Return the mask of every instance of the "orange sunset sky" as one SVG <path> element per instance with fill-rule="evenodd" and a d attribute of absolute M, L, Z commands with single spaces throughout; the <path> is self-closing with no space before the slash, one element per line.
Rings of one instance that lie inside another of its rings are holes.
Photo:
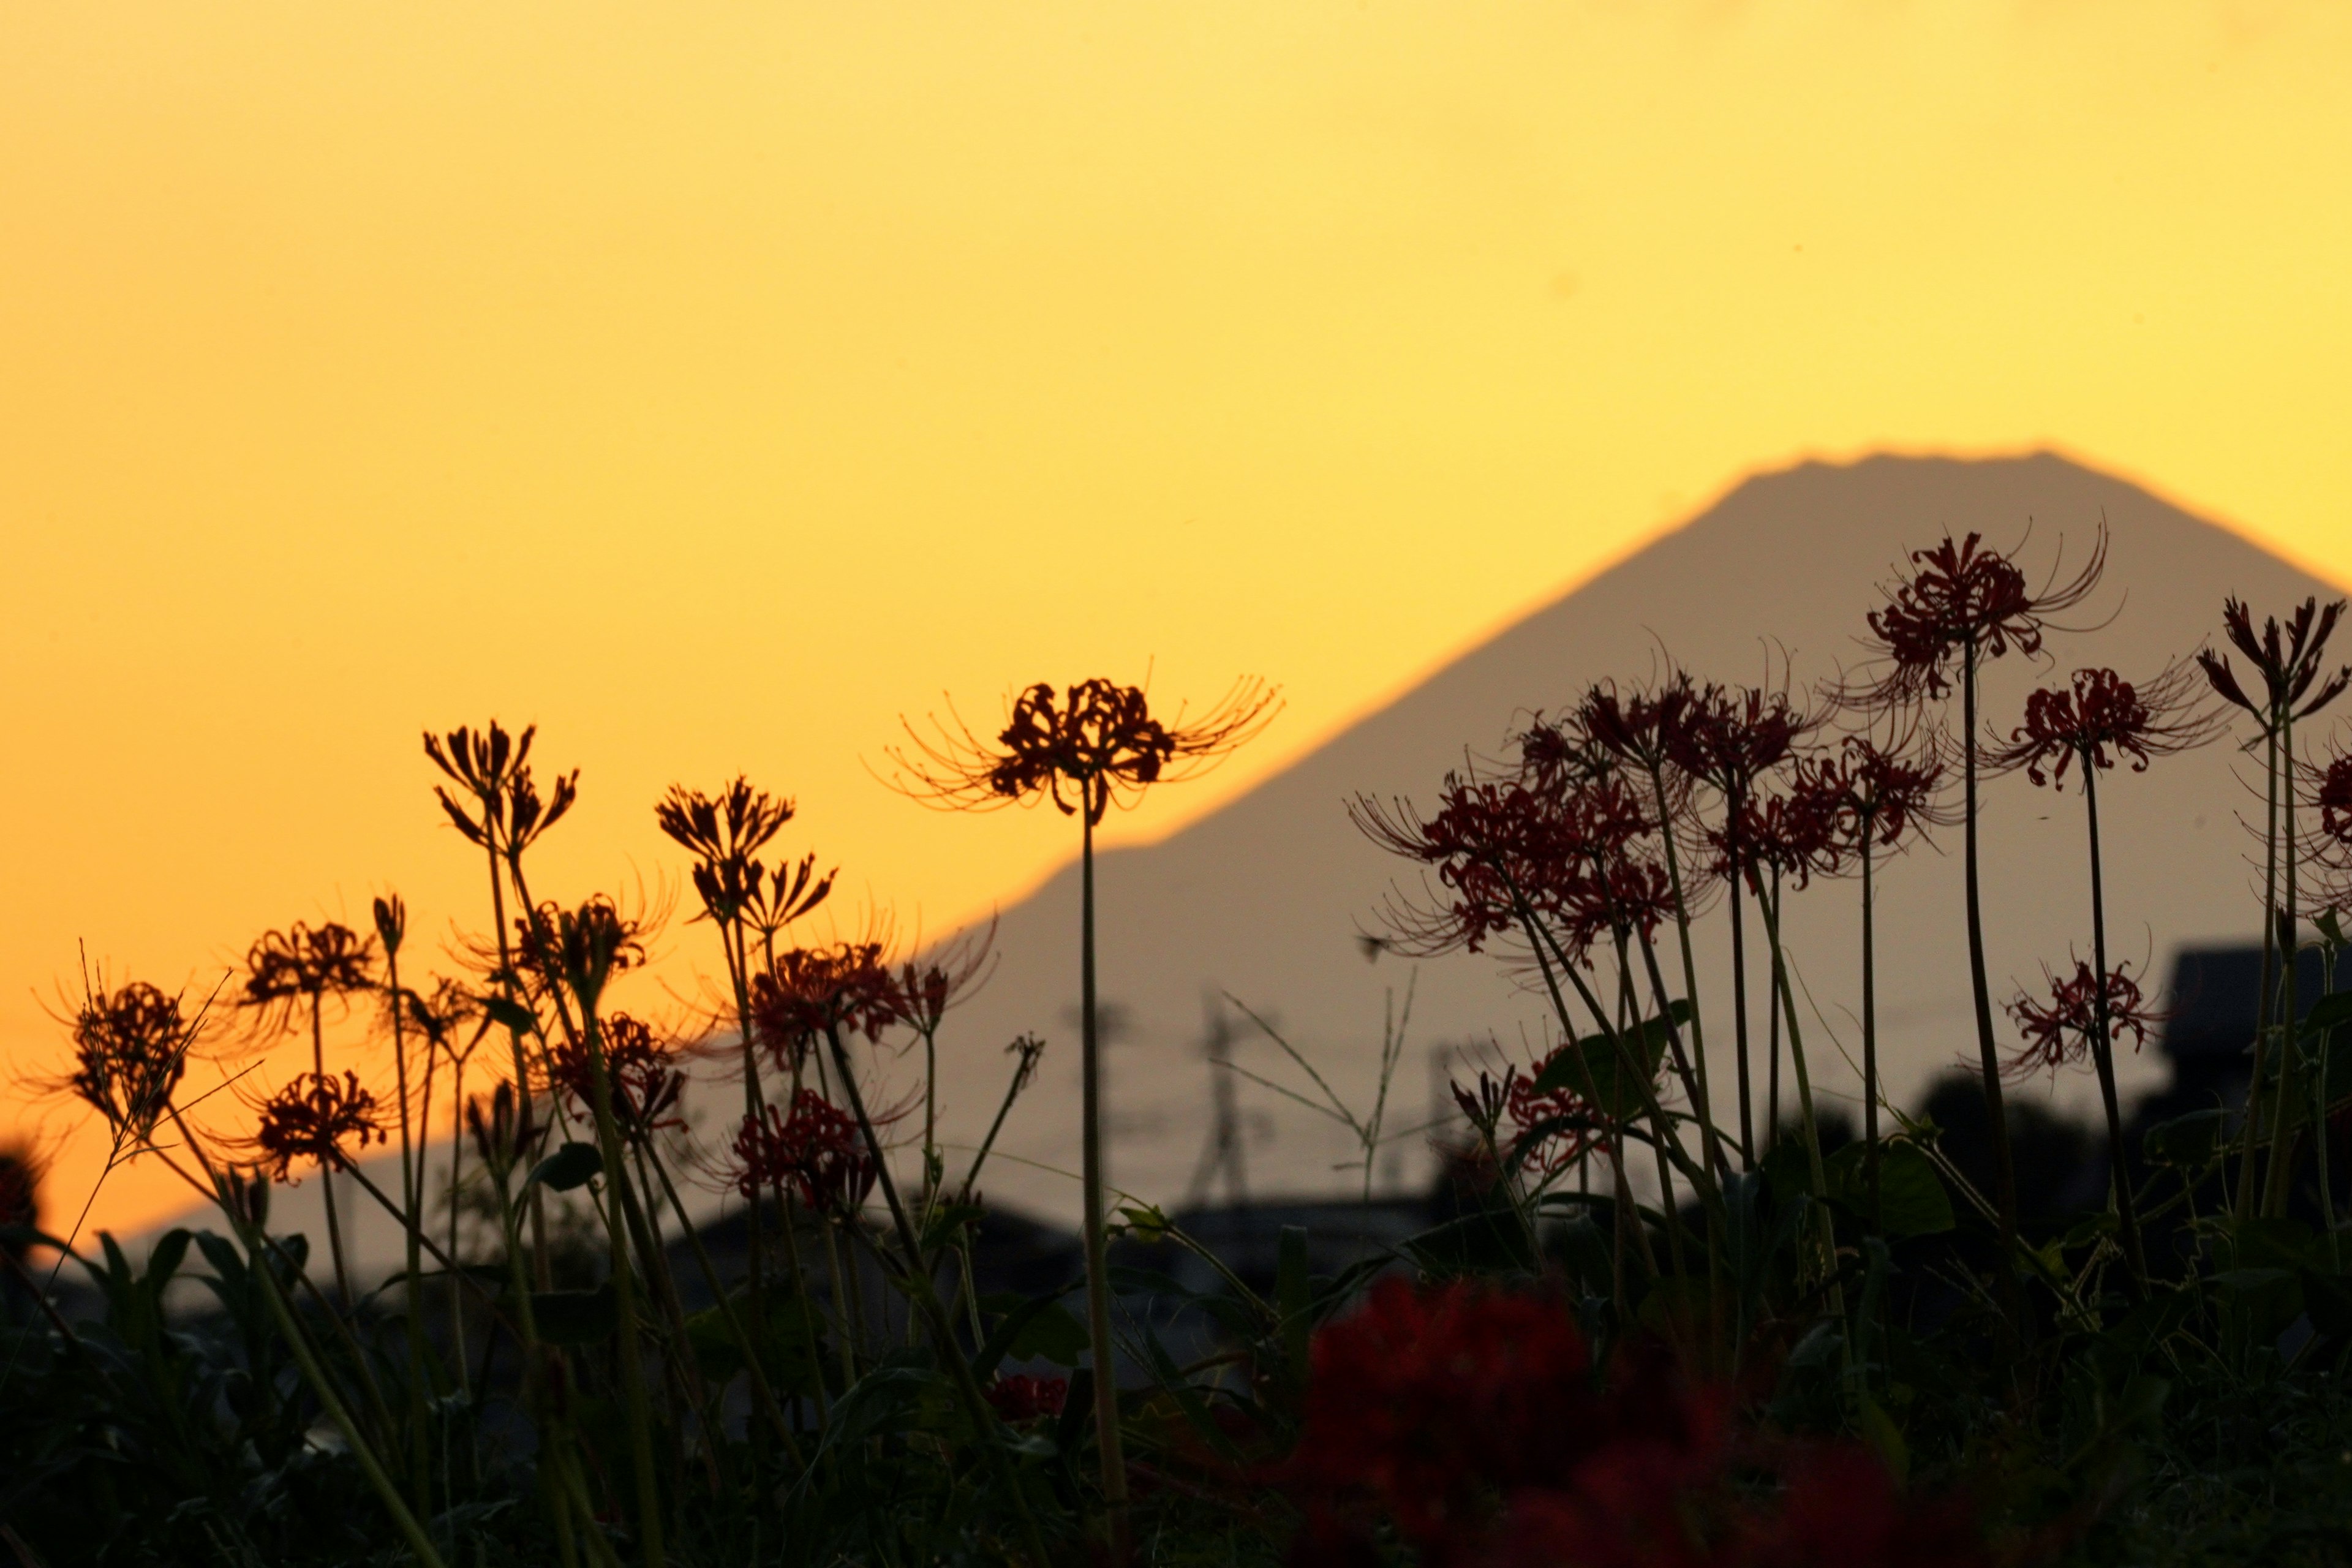
<path fill-rule="evenodd" d="M 1102 673 L 1210 697 L 1242 671 L 1282 681 L 1289 710 L 1250 754 L 1115 825 L 1150 837 L 1244 787 L 1487 632 L 1625 553 L 1755 468 L 1886 447 L 1977 453 L 2049 444 L 2135 478 L 2338 582 L 2352 581 L 2352 8 L 2142 0 L 1124 1 L 1117 4 L 119 4 L 8 6 L 0 22 L 0 808 L 9 883 L 0 904 L 0 1121 L 54 1153 L 47 1219 L 69 1224 L 105 1152 L 38 1082 L 63 1060 L 57 1000 L 83 944 L 111 973 L 207 990 L 264 926 L 366 915 L 371 894 L 397 888 L 415 911 L 415 963 L 482 913 L 478 864 L 434 808 L 421 728 L 537 720 L 545 761 L 583 769 L 583 804 L 547 844 L 541 882 L 563 898 L 676 873 L 648 807 L 673 780 L 713 786 L 740 770 L 801 800 L 800 841 L 844 866 L 844 890 L 935 932 L 1022 892 L 1073 847 L 1060 818 L 929 815 L 874 779 L 897 717 L 950 693 L 982 719 L 1013 683 Z M 166 1177 L 134 1167 L 108 1180 L 90 1223 L 135 1227 L 182 1201 Z M 672 930 L 666 962 L 688 988 L 700 932 Z"/>

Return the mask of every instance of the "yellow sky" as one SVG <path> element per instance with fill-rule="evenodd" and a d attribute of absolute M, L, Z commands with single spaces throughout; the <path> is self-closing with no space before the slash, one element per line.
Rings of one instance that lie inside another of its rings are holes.
<path fill-rule="evenodd" d="M 2047 442 L 2135 476 L 2336 578 L 2352 580 L 2352 447 L 2342 433 L 2352 241 L 2352 10 L 2321 5 L 1899 0 L 924 5 L 123 4 L 11 7 L 0 20 L 0 1051 L 20 1077 L 55 1068 L 60 1034 L 41 1005 L 84 942 L 116 972 L 205 986 L 264 925 L 365 912 L 371 892 L 397 886 L 428 933 L 477 916 L 476 867 L 430 804 L 422 725 L 537 719 L 546 757 L 583 768 L 584 805 L 551 844 L 545 874 L 566 897 L 673 866 L 648 813 L 664 785 L 749 773 L 801 798 L 807 841 L 845 867 L 845 886 L 939 926 L 1023 889 L 1070 847 L 1051 816 L 940 818 L 889 795 L 868 773 L 898 714 L 951 690 L 984 717 L 1012 683 L 1103 673 L 1207 695 L 1244 670 L 1280 679 L 1291 708 L 1253 756 L 1120 825 L 1149 835 L 1202 810 L 1760 466 L 1887 445 L 1981 452 Z M 103 1152 L 20 1089 L 12 1114 L 60 1146 L 49 1218 L 69 1220 Z M 109 1183 L 93 1221 L 129 1226 L 178 1196 L 135 1170 Z"/>

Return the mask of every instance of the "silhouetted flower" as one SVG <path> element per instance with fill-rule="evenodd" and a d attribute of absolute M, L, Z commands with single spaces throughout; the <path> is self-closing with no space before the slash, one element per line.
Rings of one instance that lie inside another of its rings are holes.
<path fill-rule="evenodd" d="M 875 1039 L 904 1018 L 903 1003 L 878 942 L 843 942 L 829 947 L 793 948 L 778 954 L 773 967 L 753 977 L 752 1015 L 760 1035 L 782 1065 L 788 1067 L 831 1028 Z"/>
<path fill-rule="evenodd" d="M 314 1073 L 296 1078 L 263 1104 L 253 1143 L 264 1153 L 277 1181 L 288 1181 L 292 1163 L 301 1159 L 341 1169 L 351 1163 L 350 1152 L 383 1137 L 375 1097 L 361 1086 L 355 1073 L 346 1072 L 340 1081 L 332 1074 Z"/>
<path fill-rule="evenodd" d="M 102 1114 L 117 1135 L 143 1142 L 164 1112 L 182 1077 L 194 1031 L 183 1014 L 181 1001 L 143 982 L 130 982 L 115 991 L 89 990 L 71 1024 L 77 1067 L 67 1081 L 68 1089 Z"/>
<path fill-rule="evenodd" d="M 534 1100 L 526 1095 L 519 1100 L 511 1084 L 499 1082 L 489 1097 L 469 1097 L 463 1116 L 483 1163 L 500 1180 L 519 1163 L 532 1157 L 550 1127 L 538 1120 Z"/>
<path fill-rule="evenodd" d="M 677 1051 L 644 1023 L 624 1012 L 614 1012 L 598 1020 L 614 1116 L 624 1135 L 639 1140 L 659 1128 L 684 1126 L 677 1110 L 687 1080 L 676 1065 Z M 547 1058 L 550 1085 L 585 1110 L 593 1110 L 593 1094 L 590 1059 L 584 1038 L 551 1039 Z"/>
<path fill-rule="evenodd" d="M 597 893 L 572 910 L 551 902 L 542 903 L 532 914 L 516 919 L 516 959 L 520 966 L 538 976 L 544 988 L 563 987 L 592 1009 L 613 975 L 645 963 L 644 924 L 623 912 L 610 896 Z"/>
<path fill-rule="evenodd" d="M 877 1169 L 864 1148 L 856 1121 L 814 1090 L 803 1089 L 794 1097 L 789 1115 L 770 1105 L 758 1117 L 745 1117 L 734 1142 L 736 1190 L 755 1203 L 763 1190 L 790 1186 L 807 1207 L 822 1212 L 849 1212 L 861 1205 L 877 1180 Z"/>
<path fill-rule="evenodd" d="M 2007 1006 L 2026 1043 L 2004 1070 L 2007 1077 L 2022 1078 L 2045 1068 L 2052 1072 L 2087 1060 L 2097 1027 L 2099 980 L 2090 963 L 2077 960 L 2074 975 L 2062 980 L 2044 970 L 2050 994 L 2047 1002 L 2022 993 Z M 2130 975 L 2128 963 L 2118 964 L 2105 979 L 2105 1006 L 2112 1039 L 2130 1032 L 2136 1050 L 2144 1044 L 2149 1029 L 2161 1016 L 2146 1006 L 2140 986 Z"/>
<path fill-rule="evenodd" d="M 814 855 L 767 870 L 759 853 L 795 815 L 794 803 L 757 789 L 740 775 L 715 797 L 675 785 L 655 810 L 660 830 L 697 858 L 692 879 L 707 917 L 723 924 L 741 917 L 770 935 L 822 904 L 830 893 L 835 873 L 814 874 Z"/>
<path fill-rule="evenodd" d="M 1618 761 L 1648 769 L 1681 763 L 1681 754 L 1687 743 L 1689 727 L 1696 716 L 1697 696 L 1687 676 L 1676 670 L 1652 690 L 1622 691 L 1612 681 L 1593 685 L 1577 709 L 1577 724 L 1591 745 Z"/>
<path fill-rule="evenodd" d="M 1464 948 L 1476 952 L 1495 934 L 1518 929 L 1524 914 L 1552 922 L 1568 951 L 1579 955 L 1601 932 L 1651 928 L 1672 909 L 1664 870 L 1629 855 L 1631 846 L 1654 826 L 1631 788 L 1618 777 L 1593 778 L 1567 790 L 1540 789 L 1518 779 L 1476 781 L 1448 775 L 1436 814 L 1425 819 L 1402 799 L 1386 805 L 1360 795 L 1349 807 L 1351 820 L 1380 847 L 1431 868 L 1445 893 L 1419 907 L 1392 900 L 1386 914 L 1402 948 L 1426 954 Z"/>
<path fill-rule="evenodd" d="M 935 1035 L 946 1013 L 963 994 L 982 982 L 993 967 L 996 922 L 992 917 L 985 925 L 972 927 L 931 952 L 925 959 L 900 964 L 893 982 L 897 1003 L 903 1020 L 925 1037 Z"/>
<path fill-rule="evenodd" d="M 2095 589 L 2104 570 L 2107 541 L 2103 525 L 2088 560 L 2073 577 L 2032 590 L 2022 571 L 2001 552 L 1981 547 L 1977 532 L 1956 543 L 1948 535 L 1935 547 L 1910 554 L 1910 572 L 1886 587 L 1886 605 L 1868 616 L 1874 651 L 1881 656 L 1882 669 L 1874 682 L 1842 693 L 1848 700 L 1869 703 L 1946 695 L 1954 659 L 1971 647 L 1981 659 L 2001 657 L 2012 648 L 2029 655 L 2040 652 L 2048 618 L 2081 605 Z"/>
<path fill-rule="evenodd" d="M 1839 830 L 1850 794 L 1843 771 L 1832 762 L 1808 758 L 1784 793 L 1751 799 L 1735 819 L 1709 837 L 1721 851 L 1724 868 L 1758 867 L 1776 868 L 1799 889 L 1806 886 L 1813 875 L 1834 875 L 1843 866 L 1846 845 Z"/>
<path fill-rule="evenodd" d="M 423 739 L 427 755 L 443 773 L 472 796 L 477 816 L 467 811 L 445 788 L 436 785 L 436 795 L 453 824 L 472 843 L 515 856 L 567 813 L 577 798 L 577 771 L 557 777 L 551 797 L 541 798 L 528 763 L 535 725 L 511 738 L 495 720 L 481 732 L 461 726 L 440 738 L 428 731 Z"/>
<path fill-rule="evenodd" d="M 1791 757 L 1799 742 L 1820 725 L 1820 719 L 1799 710 L 1786 690 L 1754 688 L 1731 689 L 1711 686 L 1693 694 L 1685 705 L 1683 720 L 1670 737 L 1670 754 L 1677 766 L 1733 801 L 1745 798 L 1759 781 Z"/>
<path fill-rule="evenodd" d="M 315 1003 L 327 995 L 343 996 L 373 988 L 373 941 L 337 922 L 327 921 L 313 929 L 298 921 L 285 931 L 268 931 L 248 951 L 243 1005 L 259 1011 L 274 1029 L 291 1026 L 291 1008 Z"/>
<path fill-rule="evenodd" d="M 1953 826 L 1958 822 L 1958 811 L 1945 805 L 1940 795 L 1946 777 L 1945 763 L 1933 747 L 1920 745 L 1915 732 L 1885 742 L 1872 736 L 1850 735 L 1843 742 L 1832 794 L 1838 802 L 1844 838 L 1859 847 L 1865 835 L 1886 848 L 1897 845 L 1915 826 Z"/>
<path fill-rule="evenodd" d="M 2247 658 L 2262 682 L 2259 700 L 2246 693 L 2227 655 L 2202 650 L 2196 657 L 2214 691 L 2227 701 L 2252 714 L 2267 731 L 2290 720 L 2299 721 L 2326 708 L 2352 684 L 2352 666 L 2341 667 L 2323 679 L 2325 648 L 2346 606 L 2341 599 L 2321 610 L 2315 597 L 2307 598 L 2283 626 L 2275 617 L 2267 617 L 2262 634 L 2256 635 L 2248 605 L 2233 597 L 2225 600 L 2224 626 L 2229 641 Z"/>
<path fill-rule="evenodd" d="M 2110 668 L 2077 670 L 2066 689 L 2038 689 L 2028 697 L 2024 723 L 1991 759 L 1996 767 L 2023 767 L 2034 784 L 2062 784 L 2070 765 L 2079 760 L 2085 767 L 2105 772 L 2128 756 L 2136 772 L 2145 772 L 2155 756 L 2173 754 L 2202 743 L 2215 732 L 2215 720 L 2196 710 L 2189 668 L 2176 664 L 2139 687 L 2123 680 Z"/>
<path fill-rule="evenodd" d="M 987 1400 L 1005 1423 L 1016 1425 L 1041 1417 L 1061 1415 L 1066 1405 L 1069 1383 L 1064 1378 L 1013 1374 L 998 1377 L 985 1391 Z"/>
<path fill-rule="evenodd" d="M 982 742 L 959 720 L 934 722 L 935 736 L 906 727 L 914 751 L 891 753 L 902 771 L 900 786 L 917 797 L 952 806 L 981 809 L 1039 798 L 1050 798 L 1058 810 L 1097 825 L 1114 800 L 1132 797 L 1150 784 L 1190 775 L 1258 734 L 1278 709 L 1276 691 L 1255 680 L 1240 681 L 1206 713 L 1188 723 L 1181 711 L 1171 722 L 1154 718 L 1143 690 L 1098 678 L 1076 683 L 1063 692 L 1043 682 L 1030 687 L 1013 699 L 1006 725 L 992 742 Z"/>

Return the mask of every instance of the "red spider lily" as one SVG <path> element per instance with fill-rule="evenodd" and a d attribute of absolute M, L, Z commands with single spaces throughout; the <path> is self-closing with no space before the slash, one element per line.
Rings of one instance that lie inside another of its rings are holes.
<path fill-rule="evenodd" d="M 1791 757 L 1799 742 L 1822 721 L 1796 708 L 1787 691 L 1759 689 L 1727 689 L 1710 686 L 1688 700 L 1685 718 L 1671 737 L 1671 754 L 1676 765 L 1735 802 L 1746 797 L 1759 781 Z"/>
<path fill-rule="evenodd" d="M 2316 794 L 2316 804 L 2320 809 L 2322 831 L 2340 847 L 2352 848 L 2352 755 L 2336 757 L 2324 772 Z"/>
<path fill-rule="evenodd" d="M 746 1199 L 756 1202 L 762 1190 L 790 1186 L 808 1207 L 820 1212 L 852 1211 L 862 1203 L 876 1183 L 878 1171 L 865 1150 L 856 1121 L 810 1089 L 797 1093 L 788 1116 L 771 1105 L 758 1116 L 744 1118 L 734 1143 L 736 1187 Z"/>
<path fill-rule="evenodd" d="M 973 928 L 936 949 L 923 961 L 910 961 L 899 966 L 892 984 L 903 1020 L 926 1038 L 936 1034 L 948 1010 L 986 978 L 995 963 L 994 942 L 997 924 L 993 918 L 984 926 Z"/>
<path fill-rule="evenodd" d="M 744 915 L 759 929 L 773 933 L 819 906 L 830 895 L 836 872 L 815 875 L 814 854 L 768 870 L 758 854 L 795 815 L 794 803 L 756 789 L 740 775 L 713 798 L 676 785 L 656 807 L 656 824 L 665 834 L 697 857 L 692 879 L 707 918 L 724 923 Z"/>
<path fill-rule="evenodd" d="M 1954 657 L 1971 647 L 1980 658 L 1999 658 L 2013 648 L 2029 656 L 2040 651 L 2048 617 L 2081 605 L 2096 586 L 2105 566 L 2107 538 L 2103 525 L 2090 557 L 2074 577 L 2032 591 L 2022 571 L 2001 552 L 1980 547 L 1980 535 L 1972 532 L 1957 544 L 1948 535 L 1936 546 L 1910 554 L 1910 572 L 1887 587 L 1887 604 L 1867 616 L 1876 650 L 1887 669 L 1873 687 L 1846 694 L 1851 701 L 1887 701 L 1948 694 Z"/>
<path fill-rule="evenodd" d="M 332 1074 L 310 1073 L 291 1080 L 262 1106 L 260 1122 L 252 1142 L 266 1157 L 264 1163 L 274 1167 L 274 1178 L 284 1184 L 295 1161 L 308 1160 L 327 1167 L 344 1168 L 351 1163 L 349 1150 L 384 1139 L 380 1114 L 374 1096 L 361 1086 L 355 1073 L 346 1072 L 340 1081 Z"/>
<path fill-rule="evenodd" d="M 1115 799 L 1132 798 L 1155 783 L 1189 775 L 1258 734 L 1278 709 L 1276 691 L 1254 679 L 1240 682 L 1205 714 L 1188 724 L 1181 712 L 1169 723 L 1154 717 L 1142 689 L 1097 678 L 1075 683 L 1061 693 L 1049 684 L 1034 684 L 1013 699 L 1005 727 L 991 743 L 981 741 L 961 723 L 935 723 L 935 739 L 907 726 L 914 751 L 894 753 L 907 792 L 945 805 L 979 809 L 1045 797 L 1065 815 L 1083 815 L 1089 825 L 1098 825 Z"/>
<path fill-rule="evenodd" d="M 1579 1048 L 1565 1043 L 1526 1075 L 1511 1074 L 1506 1080 L 1505 1110 L 1517 1132 L 1510 1148 L 1522 1163 L 1549 1177 L 1566 1170 L 1590 1151 L 1607 1131 L 1602 1116 L 1581 1094 L 1566 1085 L 1543 1092 L 1535 1087 L 1564 1053 Z"/>
<path fill-rule="evenodd" d="M 1785 794 L 1748 800 L 1742 811 L 1707 837 L 1719 851 L 1718 868 L 1729 875 L 1758 867 L 1775 868 L 1801 890 L 1815 874 L 1834 875 L 1843 863 L 1845 842 L 1840 829 L 1850 791 L 1843 772 L 1832 763 L 1811 758 Z"/>
<path fill-rule="evenodd" d="M 298 921 L 286 931 L 269 931 L 255 942 L 247 953 L 244 1004 L 256 1009 L 275 1010 L 280 1026 L 290 1020 L 286 1008 L 331 994 L 346 995 L 373 987 L 373 941 L 337 922 L 325 922 L 314 930 Z"/>
<path fill-rule="evenodd" d="M 1601 935 L 1654 937 L 1662 924 L 1672 917 L 1675 906 L 1671 880 L 1664 868 L 1647 861 L 1621 860 L 1595 871 L 1562 879 L 1545 891 L 1543 909 L 1559 926 L 1563 949 L 1580 962 Z"/>
<path fill-rule="evenodd" d="M 1302 1440 L 1289 1468 L 1293 1482 L 1336 1499 L 1365 1501 L 1392 1518 L 1406 1539 L 1423 1548 L 1485 1521 L 1494 1494 L 1557 1478 L 1563 1459 L 1596 1439 L 1598 1405 L 1586 1343 L 1563 1306 L 1549 1299 L 1462 1283 L 1426 1292 L 1391 1278 L 1376 1287 L 1360 1311 L 1318 1331 L 1313 1342 Z"/>
<path fill-rule="evenodd" d="M 2022 993 L 2007 1007 L 2027 1042 L 2005 1070 L 2008 1077 L 2022 1078 L 2047 1068 L 2053 1075 L 2061 1068 L 2087 1059 L 2097 1027 L 2099 981 L 2089 963 L 2077 960 L 2074 975 L 2063 981 L 2044 971 L 2051 995 L 2047 1003 Z M 2136 1050 L 2144 1045 L 2149 1026 L 2161 1021 L 2161 1016 L 2145 1005 L 2140 984 L 2130 976 L 2128 963 L 2120 964 L 2105 978 L 2105 1007 L 2112 1038 L 2129 1031 Z"/>
<path fill-rule="evenodd" d="M 753 977 L 752 1016 L 761 1037 L 782 1065 L 803 1058 L 811 1043 L 833 1028 L 875 1039 L 905 1018 L 904 1004 L 878 942 L 844 942 L 828 948 L 793 948 L 778 954 L 772 968 Z"/>
<path fill-rule="evenodd" d="M 2061 785 L 2070 764 L 2079 760 L 2086 769 L 2109 770 L 2129 756 L 2135 772 L 2145 772 L 2155 756 L 2173 754 L 2202 743 L 2213 734 L 2213 720 L 2196 711 L 2187 666 L 2172 666 L 2151 681 L 2137 687 L 2105 668 L 2076 671 L 2068 689 L 2038 689 L 2028 697 L 2024 724 L 2012 732 L 2011 742 L 1991 758 L 1996 767 L 2022 767 L 2035 784 Z"/>
<path fill-rule="evenodd" d="M 1635 764 L 1646 770 L 1681 764 L 1691 725 L 1700 719 L 1704 700 L 1685 673 L 1675 671 L 1654 691 L 1622 692 L 1612 683 L 1595 684 L 1577 709 L 1576 723 L 1590 745 L 1619 762 Z"/>
<path fill-rule="evenodd" d="M 184 1016 L 180 1000 L 144 982 L 130 982 L 115 991 L 94 990 L 87 994 L 71 1024 L 77 1065 L 64 1085 L 68 1091 L 99 1111 L 119 1136 L 142 1141 L 151 1134 L 183 1076 L 194 1030 Z"/>
<path fill-rule="evenodd" d="M 566 989 L 592 1008 L 613 975 L 643 965 L 646 959 L 645 923 L 623 912 L 610 896 L 597 893 L 573 910 L 549 901 L 516 920 L 516 962 L 537 978 L 546 990 Z"/>
<path fill-rule="evenodd" d="M 2260 701 L 2248 696 L 2226 655 L 2201 650 L 2196 658 L 2216 694 L 2256 717 L 2266 730 L 2307 717 L 2327 707 L 2352 684 L 2352 666 L 2341 667 L 2323 679 L 2325 648 L 2346 606 L 2340 600 L 2321 610 L 2315 596 L 2297 608 L 2284 627 L 2275 617 L 2266 617 L 2263 631 L 2257 637 L 2248 605 L 2233 597 L 2225 601 L 2224 623 L 2227 638 L 2247 658 L 2263 683 Z"/>
<path fill-rule="evenodd" d="M 1685 1384 L 1669 1356 L 1639 1342 L 1621 1349 L 1605 1386 L 1596 1386 L 1580 1334 L 1557 1302 L 1464 1282 L 1423 1292 L 1394 1278 L 1377 1286 L 1362 1310 L 1317 1332 L 1302 1438 L 1281 1479 L 1308 1517 L 1296 1560 L 1335 1567 L 1385 1561 L 1370 1526 L 1385 1517 L 1424 1563 L 1525 1568 L 1797 1568 L 1822 1564 L 1959 1568 L 1990 1561 L 1974 1511 L 1963 1496 L 1905 1499 L 1877 1457 L 1857 1444 L 1790 1445 L 1738 1434 L 1724 1393 Z M 1781 1482 L 1777 1503 L 1755 1485 L 1768 1475 Z"/>
<path fill-rule="evenodd" d="M 569 811 L 577 799 L 577 771 L 557 777 L 551 797 L 541 797 L 527 763 L 536 726 L 526 727 L 519 737 L 510 737 L 495 720 L 478 732 L 462 725 L 443 737 L 425 732 L 423 744 L 429 758 L 448 778 L 473 797 L 478 818 L 458 804 L 445 788 L 436 785 L 436 795 L 453 825 L 473 844 L 516 856 Z"/>
<path fill-rule="evenodd" d="M 1015 1425 L 1045 1416 L 1058 1416 L 1065 1409 L 1069 1384 L 1066 1378 L 1013 1374 L 998 1377 L 985 1391 L 986 1398 L 1003 1421 Z"/>
<path fill-rule="evenodd" d="M 1839 776 L 1842 791 L 1841 813 L 1850 838 L 1858 845 L 1865 835 L 1883 847 L 1895 847 L 1915 825 L 1950 826 L 1958 822 L 1957 813 L 1944 805 L 1939 795 L 1946 779 L 1945 763 L 1931 748 L 1916 751 L 1899 742 L 1885 744 L 1871 737 L 1853 734 L 1843 741 Z"/>
<path fill-rule="evenodd" d="M 641 1139 L 658 1128 L 685 1126 L 677 1110 L 686 1079 L 675 1064 L 677 1052 L 646 1025 L 625 1013 L 615 1012 L 599 1021 L 614 1120 L 625 1135 Z M 548 1058 L 549 1084 L 584 1110 L 593 1106 L 590 1059 L 584 1040 L 563 1038 L 551 1041 Z"/>
<path fill-rule="evenodd" d="M 1519 928 L 1521 910 L 1561 922 L 1570 935 L 1568 945 L 1580 954 L 1601 931 L 1652 929 L 1672 908 L 1664 871 L 1626 856 L 1630 844 L 1654 827 L 1630 787 L 1616 778 L 1589 780 L 1567 792 L 1539 789 L 1519 780 L 1469 781 L 1449 774 L 1437 813 L 1425 821 L 1402 799 L 1386 806 L 1360 795 L 1349 808 L 1352 821 L 1384 849 L 1431 867 L 1452 895 L 1440 908 L 1391 908 L 1391 919 L 1403 942 L 1423 952 L 1480 949 L 1492 935 Z"/>

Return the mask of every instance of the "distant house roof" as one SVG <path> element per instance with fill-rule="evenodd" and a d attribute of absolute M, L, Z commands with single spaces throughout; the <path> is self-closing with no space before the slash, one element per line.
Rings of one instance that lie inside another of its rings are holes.
<path fill-rule="evenodd" d="M 2239 1057 L 2248 1050 L 2254 1032 L 2263 952 L 2257 945 L 2185 948 L 2176 954 L 2163 1006 L 2168 1015 L 2161 1028 L 2160 1049 L 2176 1063 L 2204 1063 Z M 2298 1016 L 2305 1015 L 2326 989 L 2321 953 L 2308 949 L 2298 955 L 2296 976 Z M 2352 961 L 2338 961 L 2337 986 L 2352 985 Z"/>

